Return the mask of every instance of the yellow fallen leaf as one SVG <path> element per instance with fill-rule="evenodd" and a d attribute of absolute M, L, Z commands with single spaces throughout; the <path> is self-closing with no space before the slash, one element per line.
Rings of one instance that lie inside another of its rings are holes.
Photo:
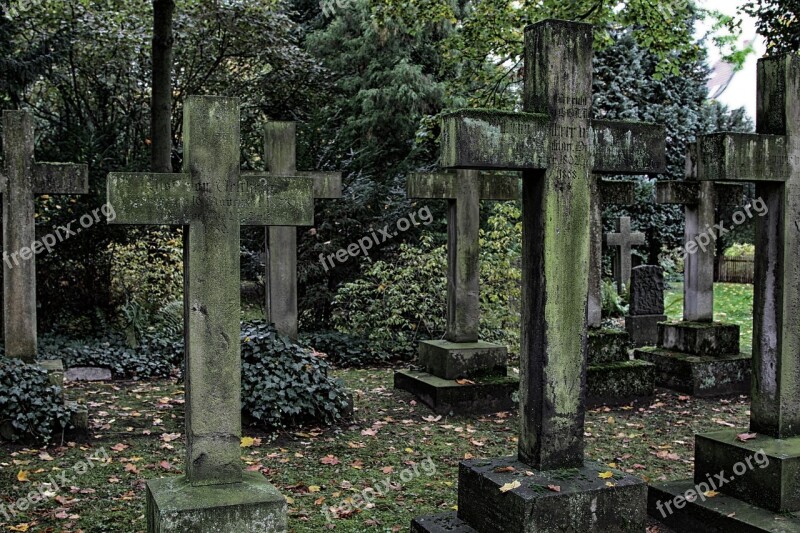
<path fill-rule="evenodd" d="M 617 485 L 614 483 L 610 482 L 606 482 L 606 486 L 609 487 L 614 487 Z"/>
<path fill-rule="evenodd" d="M 708 497 L 706 498 L 711 498 L 715 497 L 719 495 L 719 492 L 711 490 L 709 491 L 704 492 L 704 496 Z"/>
<path fill-rule="evenodd" d="M 241 440 L 241 447 L 245 448 L 247 447 L 251 447 L 255 444 L 255 439 L 251 437 L 242 437 Z"/>
<path fill-rule="evenodd" d="M 29 524 L 25 523 L 21 523 L 16 526 L 8 526 L 8 530 L 16 532 L 27 532 L 30 528 Z"/>
<path fill-rule="evenodd" d="M 504 493 L 517 488 L 521 486 L 521 483 L 517 480 L 515 480 L 515 481 L 504 484 L 500 489 L 501 492 Z"/>
<path fill-rule="evenodd" d="M 308 487 L 308 491 L 311 493 L 315 493 L 320 492 L 321 488 L 320 486 L 313 485 Z"/>
<path fill-rule="evenodd" d="M 599 478 L 604 479 L 608 479 L 613 478 L 613 474 L 614 475 L 611 471 L 609 471 L 605 472 L 599 473 Z"/>
<path fill-rule="evenodd" d="M 17 477 L 18 481 L 23 482 L 27 482 L 29 481 L 28 477 L 29 473 L 28 471 L 20 470 L 18 473 Z"/>
<path fill-rule="evenodd" d="M 285 499 L 287 503 L 287 504 L 292 505 L 290 504 L 294 504 L 294 500 L 292 497 L 286 496 L 285 495 Z"/>

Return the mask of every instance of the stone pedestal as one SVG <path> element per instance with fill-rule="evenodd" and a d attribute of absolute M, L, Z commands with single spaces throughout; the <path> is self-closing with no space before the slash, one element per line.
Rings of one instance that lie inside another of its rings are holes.
<path fill-rule="evenodd" d="M 509 375 L 506 365 L 507 347 L 485 342 L 471 342 L 457 343 L 444 340 L 420 342 L 419 351 L 419 365 L 422 370 L 399 371 L 395 373 L 394 387 L 413 394 L 438 414 L 484 414 L 510 410 L 515 407 L 514 395 L 519 389 L 519 378 Z"/>
<path fill-rule="evenodd" d="M 550 471 L 532 471 L 529 466 L 512 457 L 495 459 L 465 461 L 460 464 L 458 513 L 417 518 L 412 526 L 413 532 L 441 532 L 448 531 L 488 533 L 493 532 L 538 533 L 572 531 L 644 532 L 646 525 L 646 484 L 641 480 L 597 463 L 587 462 L 583 467 Z M 502 493 L 500 487 L 517 481 L 521 486 Z M 614 474 L 613 478 L 603 479 L 599 474 L 610 471 Z"/>
<path fill-rule="evenodd" d="M 667 315 L 639 315 L 637 316 L 631 315 L 625 317 L 625 328 L 631 338 L 632 343 L 635 347 L 652 346 L 656 345 L 658 338 L 658 324 L 668 320 Z"/>
<path fill-rule="evenodd" d="M 51 384 L 62 389 L 62 398 L 66 396 L 63 393 L 64 379 L 65 373 L 63 361 L 59 359 L 39 361 L 37 365 L 48 372 L 48 378 Z M 81 433 L 87 432 L 89 427 L 88 416 L 88 409 L 85 405 L 72 401 L 65 401 L 66 406 L 72 410 L 71 423 L 74 432 Z"/>
<path fill-rule="evenodd" d="M 656 364 L 656 383 L 660 386 L 702 397 L 733 394 L 742 394 L 750 392 L 751 374 L 751 355 L 739 353 L 739 328 L 735 325 L 717 323 L 683 322 L 659 325 L 659 346 L 642 348 L 635 351 L 635 357 Z"/>
<path fill-rule="evenodd" d="M 587 406 L 627 404 L 639 400 L 648 400 L 654 395 L 655 385 L 655 366 L 651 363 L 638 360 L 631 360 L 628 353 L 630 338 L 627 332 L 620 330 L 590 330 L 588 336 L 587 399 Z"/>
<path fill-rule="evenodd" d="M 48 377 L 51 384 L 63 388 L 65 371 L 64 370 L 63 361 L 59 359 L 55 359 L 53 360 L 49 360 L 39 361 L 37 364 L 44 370 L 48 372 Z"/>
<path fill-rule="evenodd" d="M 152 533 L 181 533 L 190 531 L 194 533 L 220 533 L 236 531 L 242 533 L 281 533 L 287 531 L 287 504 L 285 498 L 258 472 L 245 472 L 241 483 L 201 486 L 193 486 L 182 477 L 155 479 L 147 482 L 147 515 L 148 531 Z"/>

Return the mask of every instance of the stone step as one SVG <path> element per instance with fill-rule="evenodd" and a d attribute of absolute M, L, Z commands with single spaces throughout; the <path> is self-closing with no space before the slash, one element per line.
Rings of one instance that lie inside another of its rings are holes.
<path fill-rule="evenodd" d="M 519 378 L 514 376 L 479 378 L 471 379 L 475 384 L 460 384 L 455 380 L 446 380 L 424 372 L 409 370 L 395 372 L 394 385 L 396 389 L 404 390 L 411 393 L 436 413 L 441 415 L 456 414 L 474 415 L 513 410 L 517 407 L 516 397 L 519 390 Z"/>
<path fill-rule="evenodd" d="M 701 356 L 723 357 L 727 355 L 735 355 L 740 353 L 740 329 L 738 325 L 715 322 L 685 322 L 663 323 L 658 325 L 658 347 L 667 350 Z"/>
<path fill-rule="evenodd" d="M 419 347 L 419 365 L 427 372 L 443 379 L 450 380 L 463 378 L 497 376 L 502 377 L 507 374 L 507 347 L 486 342 L 456 343 L 445 340 L 421 341 Z"/>
<path fill-rule="evenodd" d="M 685 497 L 688 491 L 697 492 L 693 479 L 652 484 L 648 491 L 648 515 L 671 529 L 682 532 L 727 533 L 800 533 L 800 516 L 796 513 L 777 513 L 757 507 L 721 493 L 712 498 L 695 496 L 692 501 L 687 501 Z M 681 508 L 677 509 L 676 502 Z M 689 492 L 690 499 L 693 494 Z"/>
<path fill-rule="evenodd" d="M 626 331 L 617 329 L 601 329 L 597 330 L 589 330 L 587 342 L 588 365 L 595 365 L 616 362 L 621 362 L 629 360 L 629 350 L 631 346 L 630 336 Z"/>
<path fill-rule="evenodd" d="M 616 405 L 627 404 L 639 400 L 648 400 L 654 396 L 656 368 L 652 363 L 638 360 L 626 360 L 628 361 L 610 363 L 599 365 L 592 365 L 587 368 L 587 407 L 593 407 L 603 405 Z"/>
<path fill-rule="evenodd" d="M 635 358 L 656 364 L 656 385 L 700 397 L 706 397 L 735 394 L 746 394 L 750 392 L 751 369 L 751 355 L 744 353 L 719 357 L 699 356 L 650 347 L 638 349 L 634 352 Z"/>
<path fill-rule="evenodd" d="M 479 533 L 471 527 L 465 522 L 459 519 L 456 512 L 451 512 L 432 515 L 421 516 L 414 519 L 411 526 L 411 533 Z"/>

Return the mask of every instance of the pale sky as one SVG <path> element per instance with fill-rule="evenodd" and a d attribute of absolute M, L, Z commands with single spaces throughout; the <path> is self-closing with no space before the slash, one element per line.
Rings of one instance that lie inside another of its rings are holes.
<path fill-rule="evenodd" d="M 756 94 L 756 68 L 757 60 L 765 53 L 765 46 L 763 38 L 756 33 L 754 19 L 746 15 L 737 16 L 737 8 L 746 2 L 746 0 L 699 0 L 700 4 L 704 7 L 722 12 L 743 19 L 741 42 L 755 39 L 755 54 L 750 55 L 743 69 L 736 74 L 727 89 L 718 100 L 732 108 L 745 107 L 751 117 L 755 120 Z M 709 49 L 709 64 L 713 67 L 719 59 L 720 55 L 716 49 Z M 702 33 L 702 28 L 698 30 Z"/>

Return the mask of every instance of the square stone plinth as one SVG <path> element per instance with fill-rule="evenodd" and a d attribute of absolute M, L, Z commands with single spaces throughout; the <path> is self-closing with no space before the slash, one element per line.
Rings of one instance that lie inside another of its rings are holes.
<path fill-rule="evenodd" d="M 736 394 L 745 394 L 750 392 L 752 355 L 743 353 L 718 357 L 704 357 L 669 351 L 653 347 L 636 349 L 634 353 L 635 358 L 656 364 L 656 385 L 700 397 L 707 397 Z"/>
<path fill-rule="evenodd" d="M 619 405 L 631 403 L 638 400 L 648 400 L 654 396 L 655 390 L 655 365 L 645 361 L 629 360 L 621 362 L 598 365 L 592 365 L 587 368 L 587 406 L 592 407 L 600 405 Z"/>
<path fill-rule="evenodd" d="M 665 315 L 640 315 L 636 316 L 625 316 L 625 327 L 631 338 L 633 345 L 637 347 L 648 346 L 656 346 L 659 340 L 659 323 L 665 322 L 669 318 Z"/>
<path fill-rule="evenodd" d="M 459 519 L 456 512 L 438 514 L 423 516 L 415 518 L 412 522 L 411 529 L 411 533 L 479 533 L 465 522 Z"/>
<path fill-rule="evenodd" d="M 446 380 L 424 372 L 408 370 L 395 372 L 394 383 L 395 388 L 409 392 L 438 414 L 485 414 L 513 410 L 516 406 L 515 396 L 519 389 L 519 379 L 511 376 L 474 378 L 471 383 L 459 383 L 455 380 Z"/>
<path fill-rule="evenodd" d="M 421 341 L 419 347 L 419 363 L 422 368 L 429 373 L 440 378 L 450 380 L 461 378 L 488 376 L 506 376 L 507 347 L 485 342 L 463 343 L 455 343 L 444 340 L 435 340 L 433 341 Z"/>
<path fill-rule="evenodd" d="M 688 322 L 682 322 L 659 324 L 658 329 L 658 346 L 664 349 L 694 355 L 716 357 L 740 353 L 740 329 L 738 325 L 720 323 Z"/>
<path fill-rule="evenodd" d="M 648 512 L 651 517 L 675 531 L 682 532 L 727 533 L 800 533 L 800 518 L 795 514 L 773 512 L 747 503 L 721 493 L 711 498 L 697 495 L 697 487 L 692 480 L 683 480 L 650 485 L 648 493 Z M 690 501 L 685 500 L 688 494 Z"/>
<path fill-rule="evenodd" d="M 259 472 L 244 472 L 243 483 L 194 487 L 183 477 L 166 478 L 147 481 L 147 511 L 148 533 L 230 533 L 282 533 L 287 531 L 287 504 L 285 499 Z"/>
<path fill-rule="evenodd" d="M 759 434 L 756 438 L 743 442 L 736 436 L 748 432 L 746 429 L 730 429 L 696 435 L 695 456 L 695 481 L 699 483 L 724 471 L 727 482 L 718 490 L 743 501 L 776 512 L 793 512 L 800 511 L 800 437 L 785 439 L 778 439 Z"/>
<path fill-rule="evenodd" d="M 63 361 L 59 359 L 52 360 L 48 360 L 40 361 L 37 363 L 39 367 L 48 372 L 48 377 L 51 384 L 63 388 L 64 378 L 65 373 L 64 368 Z"/>
<path fill-rule="evenodd" d="M 532 470 L 530 466 L 520 462 L 514 456 L 496 459 L 463 461 L 460 465 L 459 482 L 458 517 L 479 532 L 552 533 L 568 531 L 583 532 L 629 532 L 644 533 L 646 525 L 647 486 L 644 481 L 600 464 L 588 462 L 580 468 L 541 472 Z M 499 488 L 518 481 L 520 486 L 503 493 Z M 600 473 L 613 472 L 613 478 L 600 478 Z"/>
<path fill-rule="evenodd" d="M 590 329 L 588 333 L 587 343 L 588 365 L 595 365 L 626 361 L 630 359 L 628 351 L 631 346 L 630 336 L 626 331 L 618 329 Z"/>

